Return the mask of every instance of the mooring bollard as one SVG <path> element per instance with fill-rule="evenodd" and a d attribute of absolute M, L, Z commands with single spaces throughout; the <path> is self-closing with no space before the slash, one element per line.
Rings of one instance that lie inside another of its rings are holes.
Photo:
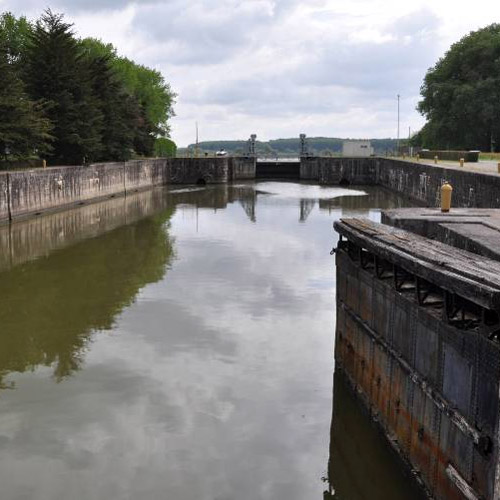
<path fill-rule="evenodd" d="M 441 190 L 441 212 L 449 212 L 451 207 L 452 187 L 448 182 L 446 182 L 442 185 Z"/>
<path fill-rule="evenodd" d="M 434 164 L 437 164 L 438 162 L 438 156 L 436 156 L 438 155 L 434 156 Z"/>
<path fill-rule="evenodd" d="M 464 165 L 464 158 L 460 158 L 460 167 L 463 167 Z"/>

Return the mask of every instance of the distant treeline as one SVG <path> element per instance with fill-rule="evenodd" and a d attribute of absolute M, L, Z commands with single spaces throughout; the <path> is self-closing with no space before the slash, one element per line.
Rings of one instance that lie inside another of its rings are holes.
<path fill-rule="evenodd" d="M 78 39 L 72 31 L 72 25 L 65 22 L 63 16 L 47 10 L 34 24 L 23 17 L 17 18 L 9 13 L 0 14 L 0 158 L 11 160 L 40 157 L 48 159 L 52 164 L 76 164 L 93 161 L 124 161 L 132 157 L 175 154 L 175 144 L 168 139 L 170 118 L 173 114 L 175 95 L 160 73 L 118 55 L 113 46 L 92 38 Z"/>
<path fill-rule="evenodd" d="M 266 156 L 297 156 L 300 151 L 300 138 L 288 138 L 265 141 L 256 141 L 256 151 L 257 155 Z M 349 139 L 318 137 L 307 138 L 308 151 L 312 154 L 325 155 L 337 155 L 342 153 L 342 149 L 343 141 Z M 200 142 L 198 146 L 200 154 L 206 152 L 210 154 L 222 149 L 226 151 L 230 154 L 245 154 L 248 150 L 248 144 L 246 140 L 223 141 L 208 141 Z M 374 154 L 380 154 L 395 151 L 397 146 L 397 139 L 371 139 L 371 143 L 374 148 Z M 189 154 L 195 152 L 195 145 L 191 144 L 186 148 L 179 149 L 179 154 Z"/>

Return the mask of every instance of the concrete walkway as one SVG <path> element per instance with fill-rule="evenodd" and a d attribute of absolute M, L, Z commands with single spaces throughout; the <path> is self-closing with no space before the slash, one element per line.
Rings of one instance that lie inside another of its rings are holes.
<path fill-rule="evenodd" d="M 449 213 L 444 213 L 438 208 L 421 208 L 417 210 L 413 208 L 402 208 L 384 211 L 382 215 L 382 222 L 386 224 L 413 232 L 425 237 L 437 240 L 443 243 L 500 261 L 500 209 L 452 208 Z"/>
<path fill-rule="evenodd" d="M 437 165 L 434 164 L 434 160 L 430 159 L 420 159 L 418 163 L 428 165 L 454 169 L 459 170 L 464 170 L 476 172 L 481 173 L 494 174 L 499 175 L 497 169 L 498 161 L 493 161 L 483 160 L 476 163 L 473 162 L 469 163 L 464 163 L 464 167 L 460 167 L 459 162 L 449 161 L 438 161 Z M 395 159 L 406 161 L 413 163 L 417 162 L 415 157 L 402 159 L 404 158 L 400 157 Z"/>

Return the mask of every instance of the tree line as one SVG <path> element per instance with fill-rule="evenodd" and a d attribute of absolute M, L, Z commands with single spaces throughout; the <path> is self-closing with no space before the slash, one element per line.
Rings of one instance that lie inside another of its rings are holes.
<path fill-rule="evenodd" d="M 256 141 L 255 147 L 257 155 L 268 156 L 297 156 L 300 151 L 300 140 L 298 136 L 295 138 L 285 138 L 266 141 Z M 342 153 L 343 142 L 350 139 L 319 137 L 307 137 L 307 148 L 311 154 L 328 155 L 337 155 Z M 220 140 L 218 141 L 203 141 L 198 144 L 200 152 L 214 153 L 222 148 L 230 154 L 244 154 L 248 152 L 248 145 L 247 141 L 241 140 Z M 396 149 L 397 139 L 370 139 L 374 150 L 375 154 L 385 154 Z M 186 149 L 178 150 L 182 154 L 193 154 L 196 148 L 196 144 L 190 144 Z"/>
<path fill-rule="evenodd" d="M 427 121 L 423 128 L 412 140 L 412 144 L 434 149 L 470 149 L 495 152 L 500 148 L 500 24 L 492 24 L 484 28 L 472 32 L 450 47 L 446 53 L 426 74 L 421 89 L 422 98 L 417 109 L 426 117 Z"/>
<path fill-rule="evenodd" d="M 175 145 L 169 138 L 169 120 L 174 114 L 175 94 L 159 72 L 119 56 L 113 46 L 93 38 L 78 39 L 63 15 L 47 10 L 33 23 L 22 17 L 17 18 L 10 13 L 2 13 L 0 18 L 0 156 L 6 159 L 46 158 L 53 164 L 77 164 L 100 161 L 124 161 L 133 157 L 175 154 Z"/>

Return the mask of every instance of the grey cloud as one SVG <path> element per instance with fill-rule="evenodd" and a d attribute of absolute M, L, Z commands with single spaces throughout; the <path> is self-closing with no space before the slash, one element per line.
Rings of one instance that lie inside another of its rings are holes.
<path fill-rule="evenodd" d="M 2 7 L 2 11 L 11 11 L 17 15 L 25 15 L 28 17 L 36 19 L 48 8 L 55 12 L 70 13 L 85 11 L 106 10 L 116 10 L 124 8 L 132 2 L 125 0 L 54 0 L 47 3 L 36 0 L 23 0 L 22 2 L 15 0 L 8 0 Z"/>
<path fill-rule="evenodd" d="M 279 77 L 266 75 L 247 79 L 243 78 L 229 81 L 223 81 L 200 92 L 192 99 L 194 103 L 205 104 L 216 104 L 230 107 L 238 112 L 260 116 L 271 115 L 275 117 L 291 115 L 298 113 L 324 113 L 326 108 L 330 112 L 340 112 L 345 109 L 343 103 L 350 93 L 349 89 L 329 89 L 325 87 L 301 85 L 291 79 L 286 73 Z"/>
<path fill-rule="evenodd" d="M 352 41 L 342 36 L 334 35 L 328 40 L 316 40 L 307 50 L 300 54 L 296 66 L 273 74 L 229 79 L 214 82 L 191 95 L 193 102 L 200 104 L 217 104 L 230 107 L 236 111 L 253 115 L 287 116 L 292 113 L 321 114 L 325 112 L 345 112 L 349 107 L 360 106 L 383 110 L 387 104 L 382 100 L 399 93 L 407 97 L 417 95 L 426 68 L 430 66 L 437 57 L 435 40 L 439 19 L 427 10 L 421 10 L 400 19 L 385 28 L 390 39 L 381 43 Z"/>
<path fill-rule="evenodd" d="M 327 44 L 316 47 L 315 54 L 307 71 L 297 72 L 297 81 L 303 84 L 324 85 L 336 85 L 359 89 L 370 93 L 391 92 L 402 88 L 406 89 L 415 85 L 415 81 L 420 85 L 422 69 L 427 67 L 436 57 L 435 32 L 438 26 L 438 19 L 427 11 L 418 11 L 395 22 L 387 28 L 387 34 L 393 36 L 390 40 L 380 43 L 367 42 L 357 43 L 335 39 L 330 40 Z"/>
<path fill-rule="evenodd" d="M 258 39 L 261 33 L 269 29 L 283 15 L 290 12 L 297 0 L 283 0 L 273 3 L 266 0 L 251 2 L 237 2 L 233 0 L 226 0 L 215 3 L 207 0 L 201 0 L 195 3 L 186 5 L 182 0 L 169 1 L 139 9 L 134 20 L 134 26 L 155 43 L 163 44 L 164 52 L 163 57 L 171 63 L 180 65 L 193 64 L 204 65 L 218 63 L 236 55 L 240 50 L 249 46 L 253 40 Z"/>

